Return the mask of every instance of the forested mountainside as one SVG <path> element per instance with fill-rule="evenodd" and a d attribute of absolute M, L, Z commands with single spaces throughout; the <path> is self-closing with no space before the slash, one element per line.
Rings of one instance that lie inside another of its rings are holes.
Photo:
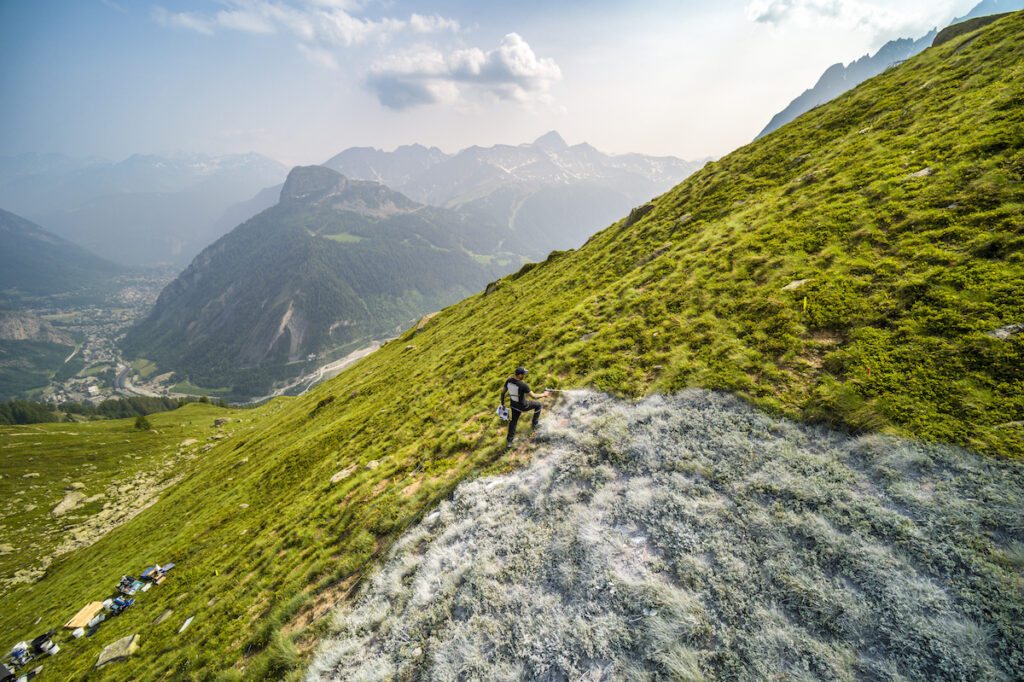
<path fill-rule="evenodd" d="M 154 361 L 163 371 L 172 370 L 199 386 L 228 389 L 225 396 L 246 399 L 267 392 L 272 381 L 297 374 L 297 370 L 325 360 L 323 354 L 356 342 L 396 333 L 418 317 L 462 298 L 520 262 L 518 257 L 500 252 L 494 228 L 471 222 L 453 211 L 421 205 L 375 182 L 351 181 L 324 167 L 303 167 L 292 170 L 277 205 L 257 215 L 203 251 L 186 270 L 162 292 L 152 313 L 129 331 L 123 346 L 128 354 Z"/>
<path fill-rule="evenodd" d="M 38 225 L 13 213 L 0 209 L 0 301 L 23 296 L 43 296 L 78 291 L 95 285 L 124 271 L 121 267 L 50 232 Z"/>

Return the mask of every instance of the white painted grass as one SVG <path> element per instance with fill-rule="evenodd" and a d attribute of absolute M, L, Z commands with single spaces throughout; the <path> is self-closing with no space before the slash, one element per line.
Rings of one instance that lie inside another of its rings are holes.
<path fill-rule="evenodd" d="M 774 419 L 722 394 L 689 391 L 631 405 L 589 392 L 573 392 L 544 419 L 531 466 L 510 475 L 468 482 L 398 543 L 355 601 L 336 612 L 334 636 L 321 648 L 307 678 L 345 680 L 821 680 L 1020 680 L 1024 666 L 1024 464 L 983 458 L 960 449 L 907 442 L 877 435 L 857 437 Z"/>

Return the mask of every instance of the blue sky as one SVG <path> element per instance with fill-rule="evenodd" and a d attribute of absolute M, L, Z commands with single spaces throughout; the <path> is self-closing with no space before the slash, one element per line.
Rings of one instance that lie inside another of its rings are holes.
<path fill-rule="evenodd" d="M 776 112 L 813 83 L 829 64 L 851 61 L 898 37 L 916 37 L 969 11 L 977 0 L 656 0 L 651 2 L 599 0 L 489 2 L 380 0 L 211 0 L 135 2 L 127 0 L 0 0 L 0 156 L 42 151 L 120 159 L 137 152 L 263 153 L 289 164 L 320 163 L 348 146 L 392 147 L 417 142 L 453 151 L 475 144 L 520 143 L 556 128 L 571 143 L 587 141 L 604 151 L 675 155 L 686 158 L 722 155 L 749 141 Z"/>

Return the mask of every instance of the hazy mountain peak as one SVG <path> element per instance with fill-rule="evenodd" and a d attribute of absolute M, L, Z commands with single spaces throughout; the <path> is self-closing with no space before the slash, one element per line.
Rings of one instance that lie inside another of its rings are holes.
<path fill-rule="evenodd" d="M 325 167 L 312 165 L 295 167 L 289 173 L 281 192 L 280 202 L 301 200 L 317 196 L 322 196 L 335 193 L 344 189 L 348 182 L 344 175 Z"/>
<path fill-rule="evenodd" d="M 534 141 L 533 146 L 549 151 L 563 151 L 568 148 L 567 144 L 557 131 L 552 130 L 538 138 Z"/>

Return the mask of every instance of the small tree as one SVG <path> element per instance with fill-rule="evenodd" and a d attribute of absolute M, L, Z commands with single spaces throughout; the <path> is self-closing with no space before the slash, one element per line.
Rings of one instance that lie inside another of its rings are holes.
<path fill-rule="evenodd" d="M 210 401 L 208 396 L 204 395 L 200 397 L 199 401 L 200 403 L 209 404 Z"/>
<path fill-rule="evenodd" d="M 148 418 L 144 415 L 138 415 L 135 421 L 135 428 L 141 430 L 151 430 L 152 426 Z"/>

